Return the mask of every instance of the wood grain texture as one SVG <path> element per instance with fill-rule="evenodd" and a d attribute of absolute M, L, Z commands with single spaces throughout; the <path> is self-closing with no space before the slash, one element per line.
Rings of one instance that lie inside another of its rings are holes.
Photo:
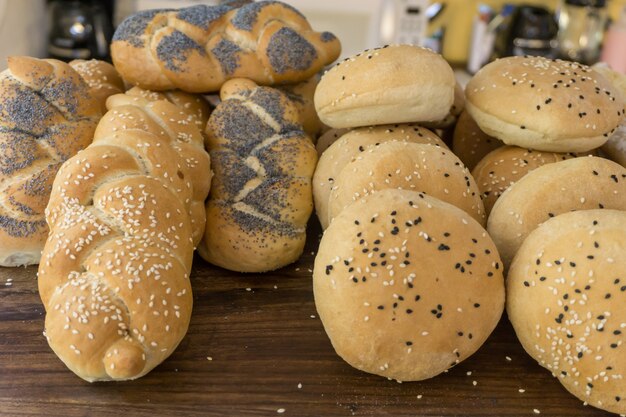
<path fill-rule="evenodd" d="M 309 229 L 308 247 L 300 262 L 270 274 L 240 275 L 211 266 L 197 257 L 193 269 L 194 312 L 188 334 L 172 356 L 148 375 L 134 382 L 88 384 L 66 369 L 49 348 L 43 335 L 43 309 L 37 293 L 36 268 L 0 269 L 0 416 L 172 416 L 460 416 L 536 416 L 533 409 L 539 410 L 542 416 L 594 417 L 612 415 L 584 405 L 569 393 L 545 370 L 538 365 L 523 351 L 506 317 L 478 353 L 448 372 L 428 381 L 401 384 L 357 371 L 345 363 L 335 354 L 316 314 L 312 291 L 311 272 L 320 232 L 316 222 Z"/>

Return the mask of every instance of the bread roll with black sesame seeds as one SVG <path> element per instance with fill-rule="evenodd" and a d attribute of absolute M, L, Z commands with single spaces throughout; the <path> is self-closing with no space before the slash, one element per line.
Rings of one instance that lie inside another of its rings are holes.
<path fill-rule="evenodd" d="M 606 144 L 602 147 L 602 151 L 603 151 L 607 154 L 609 158 L 625 167 L 626 167 L 626 124 L 621 124 L 618 128 L 614 134 L 610 137 Z"/>
<path fill-rule="evenodd" d="M 94 59 L 90 60 L 72 60 L 69 64 L 72 68 L 80 74 L 83 79 L 89 86 L 91 95 L 98 99 L 100 106 L 101 114 L 107 113 L 106 103 L 107 97 L 117 94 L 123 93 L 125 89 L 124 83 L 113 66 L 107 62 L 99 60 Z"/>
<path fill-rule="evenodd" d="M 126 93 L 127 96 L 140 97 L 152 101 L 166 100 L 175 105 L 182 111 L 188 114 L 188 120 L 194 123 L 200 131 L 204 131 L 210 115 L 211 111 L 210 105 L 201 95 L 184 92 L 180 90 L 174 90 L 158 92 L 146 90 L 136 86 L 129 89 Z M 115 107 L 115 103 L 111 103 L 111 107 Z M 113 96 L 112 100 L 117 99 Z"/>
<path fill-rule="evenodd" d="M 46 215 L 50 233 L 43 252 L 38 274 L 39 293 L 46 310 L 45 334 L 51 347 L 68 368 L 86 381 L 130 380 L 143 376 L 168 357 L 175 349 L 187 331 L 192 307 L 192 297 L 189 279 L 194 248 L 204 232 L 204 204 L 210 184 L 210 159 L 203 146 L 203 136 L 185 112 L 168 101 L 153 101 L 124 94 L 107 100 L 111 109 L 98 124 L 93 144 L 66 162 L 56 177 Z"/>
<path fill-rule="evenodd" d="M 54 177 L 63 162 L 91 143 L 96 126 L 101 116 L 98 99 L 91 95 L 89 87 L 77 72 L 68 64 L 55 60 L 41 60 L 29 57 L 9 57 L 8 69 L 0 73 L 0 266 L 14 266 L 38 264 L 49 230 L 46 224 L 44 211 L 49 199 Z"/>
<path fill-rule="evenodd" d="M 353 202 L 363 197 L 389 188 L 419 191 L 461 208 L 482 225 L 486 224 L 486 218 L 478 187 L 467 169 L 452 152 L 439 146 L 407 142 L 386 142 L 376 146 L 368 148 L 343 167 L 336 176 L 328 198 L 328 218 L 330 222 L 343 210 Z"/>
<path fill-rule="evenodd" d="M 359 128 L 351 130 L 343 135 L 337 140 L 323 153 L 318 162 L 313 179 L 313 194 L 317 216 L 323 228 L 327 228 L 330 221 L 328 214 L 328 204 L 330 195 L 336 179 L 343 168 L 371 146 L 377 146 L 383 143 L 394 141 L 428 144 L 437 145 L 445 149 L 448 149 L 441 139 L 431 131 L 415 124 L 398 124 Z"/>
<path fill-rule="evenodd" d="M 258 86 L 249 80 L 234 79 L 225 83 L 221 93 L 222 102 L 212 114 L 207 127 L 207 145 L 210 152 L 215 173 L 210 196 L 206 204 L 207 223 L 205 235 L 198 249 L 199 254 L 207 261 L 224 268 L 240 272 L 262 272 L 276 269 L 298 260 L 303 250 L 306 238 L 306 226 L 313 208 L 311 180 L 317 159 L 315 148 L 299 123 L 300 116 L 295 104 L 277 89 Z"/>
<path fill-rule="evenodd" d="M 586 210 L 562 214 L 545 222 L 529 235 L 518 251 L 508 272 L 507 287 L 507 308 L 508 316 L 523 347 L 540 365 L 548 369 L 568 391 L 589 405 L 615 413 L 626 414 L 626 360 L 624 338 L 626 331 L 626 275 L 626 212 L 614 210 Z"/>
<path fill-rule="evenodd" d="M 512 185 L 532 170 L 544 165 L 580 156 L 574 153 L 556 153 L 530 150 L 513 146 L 503 146 L 494 150 L 485 156 L 471 172 L 479 188 L 487 216 L 489 215 L 493 206 L 502 193 Z"/>
<path fill-rule="evenodd" d="M 504 145 L 503 142 L 486 134 L 482 131 L 471 117 L 467 111 L 463 111 L 458 120 L 453 133 L 452 150 L 469 169 L 473 170 L 480 160 L 490 152 Z"/>
<path fill-rule="evenodd" d="M 332 128 L 341 128 L 415 122 L 437 122 L 442 120 L 448 115 L 453 104 L 456 81 L 450 65 L 439 55 L 428 49 L 409 45 L 392 45 L 365 51 L 339 63 L 324 74 L 315 93 L 315 106 L 321 121 Z"/>
<path fill-rule="evenodd" d="M 120 24 L 114 34 L 111 46 L 111 55 L 116 69 L 128 83 L 152 90 L 166 90 L 178 88 L 185 91 L 204 93 L 218 91 L 224 82 L 230 79 L 242 77 L 249 78 L 258 83 L 269 85 L 301 82 L 310 78 L 339 56 L 341 48 L 339 40 L 330 32 L 315 32 L 302 14 L 290 5 L 278 1 L 236 2 L 231 1 L 220 5 L 198 5 L 177 10 L 167 9 L 145 10 L 130 16 Z"/>
<path fill-rule="evenodd" d="M 355 368 L 371 373 L 402 381 L 421 380 L 435 376 L 467 358 L 479 348 L 496 326 L 504 309 L 504 286 L 501 263 L 495 246 L 486 232 L 471 216 L 454 206 L 418 192 L 389 189 L 365 197 L 348 207 L 333 221 L 322 237 L 313 272 L 313 284 L 316 307 L 325 329 L 338 355 Z"/>
<path fill-rule="evenodd" d="M 345 134 L 353 129 L 347 128 L 343 128 L 341 129 L 330 129 L 320 136 L 316 144 L 316 148 L 319 157 L 335 142 Z"/>
<path fill-rule="evenodd" d="M 599 73 L 584 65 L 560 60 L 551 60 L 541 57 L 507 57 L 495 61 L 485 66 L 471 79 L 466 88 L 466 107 L 471 116 L 485 133 L 501 140 L 510 145 L 551 152 L 585 152 L 599 147 L 604 144 L 624 118 L 624 100 L 621 93 Z"/>
<path fill-rule="evenodd" d="M 555 216 L 570 211 L 596 209 L 600 208 L 626 210 L 626 168 L 604 158 L 586 156 L 553 163 L 538 168 L 527 174 L 503 193 L 493 207 L 488 220 L 488 230 L 498 248 L 504 264 L 508 266 L 526 237 L 542 223 Z"/>

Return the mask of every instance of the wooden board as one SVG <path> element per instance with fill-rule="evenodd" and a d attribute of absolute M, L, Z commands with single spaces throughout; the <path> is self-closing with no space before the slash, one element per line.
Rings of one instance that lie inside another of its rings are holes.
<path fill-rule="evenodd" d="M 612 415 L 584 405 L 569 393 L 545 370 L 538 365 L 522 350 L 506 317 L 479 352 L 447 373 L 427 381 L 401 384 L 355 370 L 341 360 L 335 353 L 316 314 L 311 285 L 311 270 L 319 238 L 319 227 L 315 225 L 310 228 L 308 249 L 298 263 L 269 274 L 244 276 L 210 266 L 199 258 L 195 260 L 193 272 L 194 310 L 188 334 L 172 356 L 147 376 L 133 382 L 88 384 L 69 372 L 49 348 L 42 334 L 44 311 L 37 293 L 36 268 L 0 268 L 0 415 L 16 416 L 247 416 L 536 416 L 535 408 L 543 416 L 603 416 Z"/>

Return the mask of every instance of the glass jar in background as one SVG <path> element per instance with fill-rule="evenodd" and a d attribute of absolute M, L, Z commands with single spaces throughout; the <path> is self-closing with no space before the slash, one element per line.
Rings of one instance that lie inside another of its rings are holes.
<path fill-rule="evenodd" d="M 559 28 L 558 35 L 558 47 L 560 58 L 580 62 L 586 64 L 592 64 L 598 61 L 602 42 L 608 19 L 608 13 L 605 0 L 561 0 L 558 21 Z"/>

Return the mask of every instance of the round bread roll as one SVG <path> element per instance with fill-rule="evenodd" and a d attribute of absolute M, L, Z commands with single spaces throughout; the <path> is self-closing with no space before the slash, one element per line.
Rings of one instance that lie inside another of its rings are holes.
<path fill-rule="evenodd" d="M 315 262 L 313 280 L 316 307 L 325 329 L 337 354 L 354 367 L 363 371 L 402 381 L 421 380 L 435 376 L 467 358 L 479 348 L 496 326 L 503 311 L 504 287 L 501 263 L 494 244 L 483 228 L 466 213 L 451 205 L 418 192 L 403 190 L 385 190 L 360 200 L 343 211 L 324 233 Z"/>
<path fill-rule="evenodd" d="M 588 156 L 559 162 L 542 166 L 527 174 L 503 193 L 493 207 L 488 220 L 488 230 L 498 248 L 505 266 L 509 265 L 525 238 L 542 223 L 550 218 L 565 212 L 577 210 L 587 210 L 600 208 L 626 210 L 626 169 L 612 161 L 603 158 Z"/>
<path fill-rule="evenodd" d="M 316 149 L 320 157 L 332 144 L 345 134 L 352 130 L 348 128 L 343 128 L 341 129 L 330 129 L 320 136 L 316 144 Z"/>
<path fill-rule="evenodd" d="M 315 107 L 322 122 L 333 128 L 340 128 L 412 122 L 440 121 L 448 115 L 454 100 L 455 78 L 451 67 L 441 56 L 428 49 L 409 45 L 393 45 L 366 51 L 344 60 L 325 73 L 317 87 L 314 98 Z"/>
<path fill-rule="evenodd" d="M 455 127 L 453 135 L 452 150 L 469 169 L 473 170 L 480 160 L 490 152 L 504 145 L 503 142 L 484 133 L 472 118 L 467 111 L 463 111 L 459 117 L 458 121 Z"/>
<path fill-rule="evenodd" d="M 503 192 L 529 172 L 543 165 L 577 157 L 576 153 L 555 153 L 530 150 L 513 146 L 503 146 L 491 152 L 483 158 L 473 170 L 472 174 L 479 188 L 487 216 L 491 211 L 492 207 Z"/>
<path fill-rule="evenodd" d="M 403 189 L 423 192 L 462 209 L 482 225 L 486 223 L 486 218 L 478 187 L 468 171 L 457 157 L 450 151 L 437 146 L 406 142 L 387 142 L 374 147 L 370 147 L 343 168 L 336 177 L 328 201 L 328 218 L 332 221 L 339 213 L 356 200 L 384 189 Z"/>
<path fill-rule="evenodd" d="M 549 370 L 569 392 L 591 405 L 615 413 L 626 414 L 626 382 L 623 377 L 626 372 L 625 338 L 626 326 L 626 275 L 626 212 L 614 210 L 588 210 L 562 214 L 549 220 L 533 231 L 523 243 L 510 268 L 507 281 L 507 313 L 519 339 L 526 351 L 541 365 Z"/>
<path fill-rule="evenodd" d="M 493 62 L 482 68 L 470 81 L 466 89 L 466 109 L 485 133 L 498 138 L 509 144 L 531 149 L 556 152 L 582 152 L 592 150 L 604 144 L 620 123 L 624 116 L 624 103 L 620 92 L 604 77 L 587 66 L 575 63 L 538 57 L 508 57 Z"/>
<path fill-rule="evenodd" d="M 445 129 L 449 128 L 456 123 L 459 117 L 464 110 L 465 106 L 465 94 L 463 89 L 457 80 L 455 85 L 454 96 L 454 100 L 452 105 L 448 113 L 445 118 L 439 121 L 431 122 L 427 122 L 421 123 L 426 127 L 430 129 Z"/>
<path fill-rule="evenodd" d="M 626 125 L 622 125 L 618 127 L 617 131 L 613 134 L 602 148 L 602 149 L 609 157 L 609 158 L 625 167 L 626 167 Z"/>
<path fill-rule="evenodd" d="M 343 168 L 356 157 L 370 146 L 392 141 L 398 141 L 438 145 L 446 149 L 446 146 L 439 137 L 429 130 L 414 124 L 403 124 L 372 127 L 367 127 L 355 129 L 345 134 L 325 151 L 319 159 L 313 179 L 313 196 L 317 215 L 323 228 L 328 227 L 329 220 L 328 215 L 328 201 L 335 180 Z"/>

